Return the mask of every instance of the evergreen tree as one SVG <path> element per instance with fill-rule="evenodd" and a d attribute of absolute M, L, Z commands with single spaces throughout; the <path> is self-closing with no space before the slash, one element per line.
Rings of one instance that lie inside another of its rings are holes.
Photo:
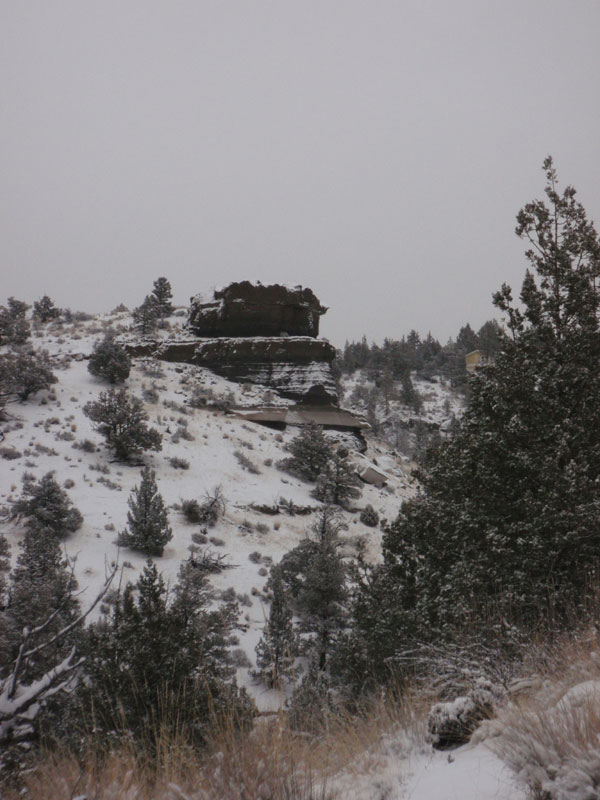
<path fill-rule="evenodd" d="M 299 629 L 309 637 L 306 641 L 309 652 L 321 672 L 327 668 L 331 653 L 343 630 L 346 618 L 344 607 L 347 596 L 345 565 L 339 552 L 340 544 L 339 533 L 343 526 L 335 510 L 325 507 L 313 528 L 313 547 L 305 568 L 304 579 L 297 594 L 295 607 L 300 620 Z"/>
<path fill-rule="evenodd" d="M 600 501 L 597 490 L 600 474 L 600 347 L 598 279 L 600 272 L 600 244 L 594 227 L 569 186 L 560 194 L 551 158 L 544 162 L 547 180 L 546 199 L 527 204 L 517 217 L 517 234 L 531 244 L 526 254 L 531 266 L 524 279 L 519 306 L 513 303 L 510 287 L 504 285 L 493 302 L 506 315 L 510 336 L 503 336 L 494 364 L 479 369 L 470 380 L 470 403 L 456 434 L 439 448 L 439 454 L 424 473 L 422 494 L 404 504 L 396 521 L 387 529 L 384 539 L 384 565 L 375 583 L 380 587 L 380 614 L 387 617 L 385 636 L 373 650 L 390 655 L 390 648 L 400 649 L 408 630 L 423 638 L 451 636 L 489 604 L 506 620 L 534 626 L 551 603 L 555 614 L 582 602 L 600 556 Z M 396 619 L 395 638 L 388 624 L 393 615 Z"/>
<path fill-rule="evenodd" d="M 91 626 L 84 644 L 87 657 L 85 666 L 86 680 L 78 686 L 78 703 L 74 709 L 74 725 L 81 725 L 93 720 L 97 732 L 109 734 L 116 729 L 130 734 L 152 747 L 154 738 L 163 726 L 180 735 L 182 731 L 195 743 L 202 742 L 215 715 L 229 715 L 240 724 L 248 723 L 254 707 L 244 692 L 239 690 L 233 681 L 228 652 L 237 615 L 236 607 L 228 606 L 210 610 L 212 596 L 207 586 L 207 579 L 189 561 L 182 565 L 178 583 L 170 594 L 153 563 L 148 561 L 135 587 L 130 583 L 118 597 L 108 617 Z"/>
<path fill-rule="evenodd" d="M 35 301 L 33 305 L 33 318 L 43 323 L 53 319 L 57 319 L 60 315 L 60 311 L 48 295 L 44 295 L 39 301 Z"/>
<path fill-rule="evenodd" d="M 8 307 L 0 306 L 0 345 L 8 344 L 13 345 L 23 345 L 31 335 L 30 326 L 26 318 L 26 313 L 29 307 L 25 302 L 16 300 L 12 296 L 8 300 Z"/>
<path fill-rule="evenodd" d="M 298 648 L 292 622 L 292 612 L 284 585 L 277 568 L 271 570 L 270 586 L 272 593 L 272 598 L 268 622 L 265 623 L 262 636 L 256 647 L 256 661 L 258 669 L 254 674 L 261 679 L 271 687 L 281 687 L 282 679 L 290 675 Z"/>
<path fill-rule="evenodd" d="M 347 507 L 349 500 L 361 497 L 360 482 L 354 470 L 347 457 L 347 451 L 341 449 L 332 454 L 318 478 L 312 496 L 326 504 Z"/>
<path fill-rule="evenodd" d="M 27 352 L 16 350 L 0 354 L 0 398 L 15 395 L 23 402 L 27 400 L 29 396 L 44 389 L 48 389 L 53 384 L 58 382 L 52 371 L 47 351 Z"/>
<path fill-rule="evenodd" d="M 152 296 L 154 299 L 159 318 L 170 316 L 173 312 L 174 308 L 171 302 L 172 298 L 172 290 L 170 282 L 164 277 L 160 277 L 154 282 Z"/>
<path fill-rule="evenodd" d="M 312 422 L 302 426 L 300 433 L 290 442 L 289 449 L 291 456 L 282 462 L 283 468 L 309 481 L 315 481 L 326 465 L 332 454 L 332 448 L 321 427 Z"/>
<path fill-rule="evenodd" d="M 154 471 L 146 466 L 142 472 L 142 479 L 139 487 L 135 486 L 133 491 L 128 500 L 129 510 L 127 518 L 129 527 L 121 533 L 118 540 L 119 545 L 139 551 L 149 556 L 162 556 L 165 545 L 172 539 L 172 531 L 168 524 L 168 516 L 162 496 L 158 493 Z"/>
<path fill-rule="evenodd" d="M 74 507 L 65 490 L 61 488 L 54 478 L 52 473 L 48 472 L 39 481 L 25 480 L 21 496 L 12 506 L 12 516 L 21 515 L 27 517 L 27 528 L 32 529 L 43 529 L 57 539 L 62 539 L 69 533 L 77 531 L 82 526 L 83 518 L 78 509 Z"/>
<path fill-rule="evenodd" d="M 155 330 L 159 314 L 159 310 L 156 301 L 152 295 L 147 295 L 142 304 L 133 311 L 133 324 L 135 329 L 143 335 L 147 335 Z"/>
<path fill-rule="evenodd" d="M 113 389 L 100 393 L 98 400 L 89 402 L 83 407 L 83 412 L 92 422 L 96 430 L 104 436 L 109 446 L 114 449 L 117 459 L 125 460 L 146 450 L 161 451 L 161 434 L 157 430 L 147 427 L 148 416 L 140 399 L 127 393 L 123 387 L 118 390 Z"/>
<path fill-rule="evenodd" d="M 58 538 L 54 534 L 54 529 L 35 525 L 28 528 L 20 547 L 20 553 L 9 585 L 9 601 L 4 613 L 2 625 L 10 643 L 2 662 L 3 669 L 8 668 L 16 657 L 22 631 L 34 628 L 47 621 L 53 611 L 52 619 L 44 626 L 44 638 L 50 638 L 77 617 L 80 605 L 74 595 L 77 585 L 73 573 L 72 565 L 63 556 Z M 63 637 L 55 646 L 45 648 L 42 652 L 29 658 L 21 676 L 28 681 L 39 678 L 54 664 L 66 657 L 73 645 L 73 636 Z"/>
<path fill-rule="evenodd" d="M 112 384 L 122 383 L 130 375 L 131 361 L 126 349 L 115 341 L 114 333 L 108 333 L 103 339 L 95 344 L 93 352 L 88 362 L 88 371 L 93 375 L 107 380 Z"/>

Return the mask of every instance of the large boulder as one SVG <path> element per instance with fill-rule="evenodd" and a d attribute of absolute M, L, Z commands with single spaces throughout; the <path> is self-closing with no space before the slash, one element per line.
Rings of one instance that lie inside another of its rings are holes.
<path fill-rule="evenodd" d="M 231 283 L 227 287 L 215 290 L 212 297 L 208 298 L 201 294 L 192 297 L 187 325 L 191 332 L 200 337 L 256 337 L 304 336 L 317 337 L 319 330 L 319 317 L 328 310 L 321 304 L 311 289 L 300 286 L 290 287 L 278 284 L 263 285 L 259 282 L 242 281 Z"/>

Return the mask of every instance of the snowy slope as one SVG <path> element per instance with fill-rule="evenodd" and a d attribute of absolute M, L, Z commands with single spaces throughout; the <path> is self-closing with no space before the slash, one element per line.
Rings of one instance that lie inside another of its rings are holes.
<path fill-rule="evenodd" d="M 228 503 L 224 518 L 208 532 L 214 552 L 224 554 L 230 568 L 211 578 L 217 592 L 233 587 L 240 600 L 246 629 L 240 633 L 240 645 L 250 664 L 269 608 L 262 594 L 271 561 L 276 562 L 305 536 L 315 518 L 315 513 L 306 516 L 266 515 L 252 508 L 252 504 L 274 506 L 284 497 L 301 506 L 320 506 L 310 495 L 311 486 L 277 469 L 275 463 L 285 456 L 285 445 L 298 431 L 292 428 L 280 433 L 212 408 L 191 408 L 186 402 L 198 386 L 245 407 L 266 401 L 262 387 L 239 386 L 198 367 L 136 359 L 126 386 L 136 396 L 144 397 L 151 424 L 163 433 L 163 451 L 145 455 L 144 459 L 156 472 L 158 487 L 168 507 L 173 538 L 156 564 L 168 582 L 175 580 L 181 561 L 188 557 L 197 525 L 188 524 L 178 509 L 183 499 L 202 499 L 205 493 L 220 485 Z M 26 471 L 39 478 L 51 470 L 85 518 L 82 528 L 65 540 L 65 551 L 76 560 L 76 577 L 84 590 L 82 604 L 93 597 L 103 581 L 109 564 L 120 563 L 123 581 L 135 581 L 146 557 L 115 545 L 117 534 L 126 524 L 128 494 L 140 480 L 141 467 L 116 463 L 81 409 L 108 386 L 88 373 L 86 358 L 108 325 L 125 332 L 132 320 L 124 312 L 69 325 L 58 323 L 41 326 L 33 339 L 36 348 L 47 349 L 53 358 L 58 382 L 50 391 L 38 393 L 27 402 L 7 405 L 8 419 L 1 426 L 4 436 L 0 447 L 20 453 L 18 458 L 0 458 L 0 530 L 7 536 L 15 559 L 24 530 L 19 520 L 8 520 L 11 503 L 20 496 L 22 475 Z M 500 760 L 481 745 L 456 751 L 452 759 L 411 741 L 403 733 L 381 745 L 375 757 L 376 770 L 360 766 L 338 775 L 332 786 L 350 799 L 389 798 L 486 800 L 490 798 L 520 798 Z M 381 489 L 365 484 L 358 508 L 370 503 L 383 519 L 394 519 L 404 498 L 414 495 L 416 487 L 407 455 L 370 439 L 365 457 L 387 473 L 389 485 Z M 438 383 L 417 388 L 426 396 L 423 417 L 438 424 L 460 408 L 455 398 Z M 372 559 L 380 557 L 381 529 L 362 526 L 357 513 L 345 512 L 347 549 L 350 554 L 358 536 L 364 537 Z M 262 710 L 279 708 L 284 698 L 254 683 L 245 667 L 238 668 L 238 681 L 250 690 Z M 257 475 L 245 470 L 234 453 L 241 452 L 261 471 Z M 87 452 L 76 445 L 87 439 L 95 443 L 96 452 Z M 170 465 L 172 456 L 190 462 L 187 470 Z M 171 323 L 177 334 L 179 320 Z"/>
<path fill-rule="evenodd" d="M 248 630 L 241 635 L 240 645 L 251 662 L 268 608 L 260 597 L 266 578 L 269 560 L 277 561 L 305 536 L 316 516 L 265 515 L 252 509 L 251 504 L 274 506 L 284 497 L 301 506 L 320 504 L 309 496 L 313 487 L 277 469 L 275 463 L 285 456 L 284 446 L 298 431 L 292 427 L 281 433 L 210 408 L 194 409 L 185 403 L 196 387 L 209 389 L 217 396 L 232 397 L 236 404 L 247 406 L 264 401 L 264 390 L 228 382 L 210 372 L 194 366 L 136 359 L 126 386 L 134 395 L 145 398 L 151 425 L 162 432 L 163 444 L 161 452 L 145 454 L 144 459 L 156 472 L 157 484 L 169 509 L 173 538 L 157 563 L 166 580 L 174 582 L 182 560 L 188 558 L 192 535 L 200 527 L 189 524 L 176 508 L 185 499 L 202 499 L 205 493 L 220 485 L 227 500 L 226 516 L 209 532 L 212 550 L 225 555 L 230 568 L 212 578 L 217 591 L 233 586 L 240 597 Z M 51 470 L 60 484 L 68 486 L 68 495 L 85 516 L 82 528 L 65 540 L 66 553 L 77 559 L 76 575 L 81 587 L 87 587 L 81 602 L 92 596 L 104 581 L 107 566 L 116 561 L 123 566 L 123 580 L 135 581 L 146 557 L 115 545 L 117 534 L 126 525 L 128 493 L 140 482 L 141 467 L 112 462 L 112 455 L 81 409 L 109 386 L 88 373 L 86 358 L 108 325 L 127 327 L 131 319 L 124 313 L 99 317 L 84 323 L 43 325 L 33 340 L 36 348 L 47 349 L 53 358 L 58 382 L 49 392 L 41 392 L 26 403 L 10 403 L 7 408 L 10 419 L 3 424 L 3 447 L 16 449 L 22 456 L 15 459 L 0 459 L 0 506 L 6 514 L 21 492 L 21 477 L 25 471 L 39 478 Z M 402 499 L 414 493 L 414 481 L 405 465 L 376 443 L 365 453 L 368 459 L 380 458 L 388 469 L 388 488 L 365 487 L 358 508 L 370 502 L 383 518 L 394 519 Z M 356 514 L 345 513 L 349 548 L 359 535 L 367 537 L 369 554 L 378 558 L 382 531 L 361 525 Z M 1 525 L 15 558 L 24 529 L 17 520 Z M 254 475 L 240 465 L 235 452 L 242 452 L 261 472 Z M 86 439 L 98 445 L 92 454 L 73 446 Z M 189 469 L 174 468 L 168 461 L 174 456 L 189 462 Z M 243 684 L 249 684 L 246 669 L 238 675 Z"/>

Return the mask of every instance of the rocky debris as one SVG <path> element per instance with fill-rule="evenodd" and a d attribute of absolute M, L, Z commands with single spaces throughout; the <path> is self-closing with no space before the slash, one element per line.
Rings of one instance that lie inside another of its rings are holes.
<path fill-rule="evenodd" d="M 318 337 L 319 317 L 328 310 L 321 304 L 311 289 L 300 286 L 290 287 L 278 284 L 263 285 L 259 282 L 243 281 L 231 283 L 227 287 L 215 290 L 212 298 L 208 299 L 200 294 L 192 297 L 187 325 L 191 332 L 200 337 L 261 337 L 301 336 Z"/>

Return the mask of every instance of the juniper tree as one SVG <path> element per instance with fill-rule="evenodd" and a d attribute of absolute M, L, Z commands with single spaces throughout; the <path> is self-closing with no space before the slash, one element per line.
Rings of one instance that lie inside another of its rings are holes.
<path fill-rule="evenodd" d="M 171 315 L 173 312 L 174 308 L 171 302 L 172 298 L 172 290 L 170 282 L 164 277 L 160 277 L 154 282 L 152 294 L 159 317 L 165 317 Z"/>
<path fill-rule="evenodd" d="M 307 635 L 307 650 L 321 671 L 326 669 L 333 648 L 344 627 L 346 617 L 344 604 L 347 597 L 346 576 L 346 569 L 339 551 L 341 543 L 338 535 L 343 526 L 336 511 L 331 508 L 324 508 L 312 529 L 312 552 L 308 558 L 303 577 L 295 602 L 295 610 L 299 617 L 299 629 Z"/>
<path fill-rule="evenodd" d="M 114 333 L 108 333 L 103 340 L 96 343 L 88 362 L 88 370 L 92 375 L 105 379 L 112 384 L 123 383 L 129 375 L 131 366 L 131 360 L 125 348 L 116 342 Z"/>
<path fill-rule="evenodd" d="M 155 330 L 159 313 L 158 307 L 155 299 L 151 296 L 147 295 L 142 304 L 133 311 L 133 327 L 143 335 L 147 335 Z"/>
<path fill-rule="evenodd" d="M 96 430 L 104 436 L 109 446 L 114 449 L 117 459 L 125 460 L 146 450 L 160 451 L 162 446 L 160 432 L 147 426 L 148 415 L 144 409 L 143 401 L 129 393 L 123 388 L 100 393 L 97 401 L 90 401 L 83 407 L 83 412 L 92 422 Z"/>
<path fill-rule="evenodd" d="M 315 481 L 327 463 L 332 453 L 332 448 L 321 427 L 312 422 L 302 426 L 300 433 L 289 443 L 289 449 L 291 456 L 283 461 L 284 468 L 310 481 Z"/>
<path fill-rule="evenodd" d="M 14 395 L 23 402 L 37 392 L 48 388 L 58 380 L 52 371 L 49 357 L 47 351 L 35 351 L 27 352 L 20 350 L 6 352 L 0 355 L 0 399 Z"/>
<path fill-rule="evenodd" d="M 60 315 L 60 311 L 48 295 L 44 295 L 39 301 L 34 301 L 33 308 L 33 318 L 45 323 L 50 320 L 58 318 Z"/>
<path fill-rule="evenodd" d="M 129 510 L 127 517 L 128 527 L 119 535 L 118 544 L 138 551 L 150 556 L 162 556 L 165 545 L 172 539 L 172 531 L 168 524 L 168 514 L 162 497 L 158 492 L 154 471 L 146 466 L 142 472 L 140 487 L 135 486 L 128 500 Z"/>
<path fill-rule="evenodd" d="M 57 539 L 65 538 L 69 534 L 77 531 L 83 523 L 83 518 L 79 510 L 75 507 L 65 491 L 54 478 L 52 472 L 48 472 L 40 480 L 24 480 L 21 497 L 13 503 L 12 510 L 13 517 L 19 515 L 26 517 L 28 529 L 43 529 Z"/>
<path fill-rule="evenodd" d="M 528 204 L 518 213 L 516 234 L 530 244 L 526 254 L 530 266 L 523 282 L 519 305 L 513 301 L 511 288 L 504 285 L 493 301 L 506 317 L 509 334 L 501 336 L 501 346 L 493 364 L 480 368 L 470 380 L 470 402 L 457 432 L 439 448 L 438 455 L 424 472 L 422 493 L 402 505 L 401 513 L 384 535 L 384 561 L 371 584 L 379 587 L 379 615 L 387 621 L 382 636 L 372 642 L 372 657 L 400 649 L 408 630 L 421 637 L 450 635 L 483 606 L 490 605 L 506 619 L 534 626 L 551 603 L 555 614 L 584 601 L 586 588 L 600 557 L 600 500 L 597 489 L 600 476 L 600 349 L 599 307 L 600 245 L 596 231 L 570 186 L 560 192 L 551 158 L 545 160 L 546 198 Z M 372 624 L 367 613 L 363 618 L 365 629 Z M 395 616 L 395 635 L 389 622 Z"/>
<path fill-rule="evenodd" d="M 348 460 L 346 451 L 340 450 L 332 454 L 318 477 L 316 486 L 311 495 L 325 504 L 347 507 L 349 500 L 361 497 L 360 482 L 353 468 Z"/>
<path fill-rule="evenodd" d="M 30 326 L 26 318 L 26 313 L 29 307 L 25 302 L 16 300 L 12 297 L 9 297 L 7 307 L 0 306 L 0 345 L 8 344 L 15 345 L 22 345 L 31 336 Z"/>
<path fill-rule="evenodd" d="M 298 652 L 297 638 L 293 629 L 292 612 L 287 593 L 277 567 L 271 569 L 270 585 L 272 597 L 268 620 L 264 626 L 263 633 L 255 649 L 257 669 L 254 674 L 261 679 L 271 687 L 279 687 L 283 679 L 289 675 L 293 667 L 295 657 Z"/>
<path fill-rule="evenodd" d="M 116 729 L 132 735 L 152 747 L 154 734 L 164 725 L 180 735 L 183 730 L 192 742 L 203 741 L 215 717 L 231 715 L 239 723 L 249 722 L 253 705 L 244 692 L 235 685 L 229 654 L 232 630 L 237 620 L 237 609 L 229 604 L 211 609 L 212 595 L 208 588 L 206 578 L 190 561 L 183 564 L 175 588 L 169 592 L 155 565 L 148 561 L 135 586 L 129 584 L 117 598 L 108 616 L 90 627 L 83 650 L 87 656 L 85 667 L 86 680 L 79 685 L 74 723 L 80 725 L 93 720 L 97 732 L 110 735 Z"/>

